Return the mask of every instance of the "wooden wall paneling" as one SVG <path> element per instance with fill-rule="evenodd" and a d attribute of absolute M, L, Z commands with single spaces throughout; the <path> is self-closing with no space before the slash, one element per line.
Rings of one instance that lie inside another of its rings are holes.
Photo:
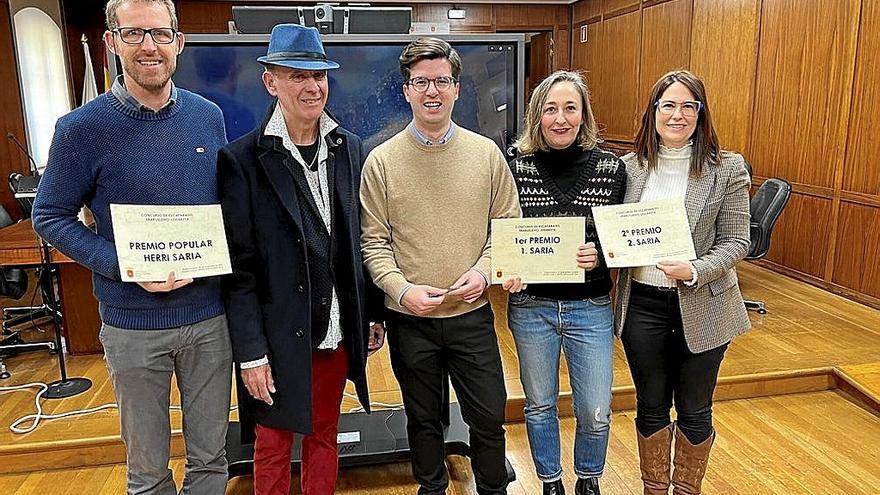
<path fill-rule="evenodd" d="M 103 34 L 106 29 L 105 22 L 104 7 L 107 1 L 99 0 L 61 0 L 61 12 L 64 25 L 62 29 L 70 74 L 69 75 L 74 96 L 73 107 L 78 107 L 82 101 L 82 94 L 85 69 L 85 60 L 80 37 L 85 34 L 88 40 L 92 66 L 95 74 L 96 84 L 99 94 L 105 91 L 103 71 L 103 56 L 105 48 L 103 40 Z"/>
<path fill-rule="evenodd" d="M 592 104 L 604 138 L 617 141 L 632 141 L 637 131 L 637 120 L 641 107 L 638 96 L 639 77 L 640 27 L 641 17 L 640 12 L 636 11 L 604 21 L 600 38 L 600 56 L 603 60 L 601 66 L 602 74 L 593 81 L 593 93 Z"/>
<path fill-rule="evenodd" d="M 640 4 L 640 0 L 604 0 L 603 15 L 605 20 L 618 15 L 626 14 L 639 9 Z"/>
<path fill-rule="evenodd" d="M 179 0 L 176 5 L 180 30 L 186 33 L 228 33 L 228 21 L 232 20 L 232 9 L 233 3 L 207 0 Z M 242 1 L 236 3 L 245 4 L 249 2 Z"/>
<path fill-rule="evenodd" d="M 880 298 L 880 265 L 877 261 L 877 253 L 880 253 L 880 207 L 862 205 L 846 202 L 841 202 L 833 274 L 834 283 L 871 296 Z"/>
<path fill-rule="evenodd" d="M 602 11 L 602 0 L 580 0 L 572 5 L 572 25 L 584 23 L 589 23 L 597 21 L 601 19 Z"/>
<path fill-rule="evenodd" d="M 564 5 L 508 4 L 492 4 L 495 23 L 495 29 L 499 31 L 538 29 L 542 30 L 553 29 L 559 24 L 568 25 L 570 18 L 570 9 Z"/>
<path fill-rule="evenodd" d="M 832 200 L 805 195 L 795 192 L 792 196 L 773 232 L 771 247 L 766 259 L 820 279 L 824 276 L 832 219 Z"/>
<path fill-rule="evenodd" d="M 529 48 L 529 61 L 526 85 L 526 102 L 538 84 L 552 72 L 552 64 L 550 54 L 551 50 L 552 36 L 551 32 L 541 32 L 531 37 Z"/>
<path fill-rule="evenodd" d="M 552 62 L 553 66 L 553 70 L 568 69 L 572 67 L 571 54 L 571 42 L 570 29 L 566 27 L 564 28 L 557 28 L 553 34 L 554 46 L 554 54 Z"/>
<path fill-rule="evenodd" d="M 463 4 L 458 6 L 466 11 L 466 19 L 448 19 L 448 10 L 453 8 L 453 4 L 420 3 L 422 4 L 413 4 L 413 22 L 449 22 L 451 32 L 493 32 L 495 28 L 493 5 L 477 4 Z"/>
<path fill-rule="evenodd" d="M 763 0 L 762 6 L 755 100 L 749 155 L 758 174 L 770 177 L 777 176 L 798 182 L 833 188 L 835 169 L 842 165 L 858 28 L 859 0 Z"/>
<path fill-rule="evenodd" d="M 667 2 L 672 1 L 674 0 L 641 0 L 641 5 L 643 9 L 664 3 Z"/>
<path fill-rule="evenodd" d="M 749 139 L 758 47 L 759 0 L 694 0 L 692 24 L 690 67 L 692 71 L 701 77 L 706 85 L 713 121 L 723 148 L 736 151 L 749 157 L 746 152 Z"/>
<path fill-rule="evenodd" d="M 862 0 L 861 24 L 855 70 L 855 78 L 848 135 L 846 159 L 843 176 L 842 190 L 880 196 L 880 176 L 877 159 L 880 154 L 880 141 L 877 137 L 880 133 L 880 0 Z"/>
<path fill-rule="evenodd" d="M 691 32 L 692 0 L 674 0 L 642 10 L 642 37 L 641 44 L 638 100 L 640 108 L 646 104 L 651 89 L 659 77 L 672 70 L 688 68 L 690 58 Z"/>
<path fill-rule="evenodd" d="M 847 201 L 864 205 L 880 207 L 880 195 L 873 194 L 857 193 L 844 190 L 840 192 L 840 197 L 841 201 Z"/>
<path fill-rule="evenodd" d="M 602 66 L 603 68 L 602 35 L 602 22 L 596 22 L 587 25 L 587 41 L 582 43 L 580 40 L 580 25 L 573 30 L 577 36 L 572 42 L 572 58 L 571 65 L 573 69 L 582 71 L 585 77 L 591 93 L 591 100 L 596 101 L 596 92 L 601 85 L 599 79 L 603 73 Z"/>
<path fill-rule="evenodd" d="M 9 58 L 4 57 L 4 61 L 0 66 L 0 108 L 4 108 L 0 115 L 0 124 L 2 131 L 0 138 L 0 181 L 0 203 L 14 219 L 19 218 L 21 213 L 10 190 L 6 185 L 6 178 L 13 172 L 28 174 L 28 160 L 16 146 L 13 142 L 6 138 L 7 133 L 12 133 L 23 145 L 27 146 L 20 88 L 13 41 L 11 15 L 8 0 L 1 0 L 0 5 L 0 53 L 9 54 Z"/>

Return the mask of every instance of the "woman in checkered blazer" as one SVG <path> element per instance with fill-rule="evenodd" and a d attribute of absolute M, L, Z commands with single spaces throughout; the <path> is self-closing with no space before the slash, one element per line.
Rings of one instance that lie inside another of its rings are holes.
<path fill-rule="evenodd" d="M 637 429 L 642 478 L 646 495 L 666 494 L 671 482 L 677 495 L 699 494 L 715 432 L 712 426 L 712 397 L 723 356 L 732 338 L 750 328 L 738 283 L 734 265 L 745 256 L 749 245 L 749 178 L 742 156 L 721 151 L 712 123 L 703 82 L 688 71 L 673 71 L 660 78 L 653 87 L 635 143 L 635 152 L 622 158 L 627 167 L 628 184 L 624 203 L 680 198 L 685 205 L 697 258 L 690 261 L 661 261 L 655 265 L 620 270 L 614 328 L 621 337 L 637 393 Z M 675 438 L 674 472 L 670 475 L 671 444 Z M 674 424 L 669 418 L 674 396 L 677 420 Z"/>

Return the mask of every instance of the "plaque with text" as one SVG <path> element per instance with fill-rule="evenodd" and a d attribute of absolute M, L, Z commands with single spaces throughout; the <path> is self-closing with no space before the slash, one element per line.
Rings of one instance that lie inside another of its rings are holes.
<path fill-rule="evenodd" d="M 502 283 L 510 278 L 520 277 L 524 283 L 584 283 L 584 270 L 577 266 L 577 249 L 585 241 L 585 217 L 538 217 L 527 218 L 493 219 L 491 229 L 492 257 L 492 283 Z"/>
<path fill-rule="evenodd" d="M 173 271 L 177 279 L 207 277 L 231 273 L 231 265 L 220 205 L 134 205 L 110 204 L 114 237 L 122 280 L 137 282 L 159 282 L 167 280 L 169 273 Z"/>
<path fill-rule="evenodd" d="M 674 198 L 653 201 L 598 207 L 592 207 L 593 216 L 601 244 L 603 256 L 609 268 L 647 266 L 653 265 L 662 260 L 689 261 L 696 258 L 693 240 L 682 198 Z"/>

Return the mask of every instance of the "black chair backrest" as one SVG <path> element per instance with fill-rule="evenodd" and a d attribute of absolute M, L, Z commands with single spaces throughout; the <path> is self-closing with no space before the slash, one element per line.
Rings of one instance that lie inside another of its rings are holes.
<path fill-rule="evenodd" d="M 22 297 L 27 290 L 28 285 L 28 281 L 26 273 L 23 269 L 17 268 L 0 268 L 0 297 L 8 297 L 14 299 L 18 299 Z M 0 205 L 0 228 L 6 227 L 13 224 L 14 222 L 6 210 Z"/>
<path fill-rule="evenodd" d="M 788 202 L 791 194 L 791 186 L 785 179 L 771 178 L 764 181 L 750 201 L 751 235 L 750 249 L 745 259 L 749 260 L 763 258 L 769 250 L 772 232 L 784 208 Z"/>
<path fill-rule="evenodd" d="M 0 205 L 0 228 L 6 227 L 15 223 L 5 208 Z"/>
<path fill-rule="evenodd" d="M 39 177 L 29 176 L 25 176 L 19 173 L 11 173 L 8 179 L 10 190 L 16 195 L 22 193 L 35 195 L 39 181 Z M 22 212 L 23 218 L 27 219 L 31 217 L 32 210 L 34 201 L 33 197 L 16 197 L 16 200 Z"/>

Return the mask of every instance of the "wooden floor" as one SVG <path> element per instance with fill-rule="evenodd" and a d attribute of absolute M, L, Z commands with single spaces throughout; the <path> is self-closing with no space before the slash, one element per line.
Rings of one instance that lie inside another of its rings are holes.
<path fill-rule="evenodd" d="M 718 437 L 704 485 L 705 494 L 748 495 L 772 494 L 855 495 L 877 495 L 880 479 L 880 423 L 874 415 L 854 405 L 833 391 L 721 402 L 716 405 L 715 421 Z M 123 493 L 125 485 L 125 465 L 119 465 L 0 476 L 0 492 L 9 495 L 39 494 L 43 495 L 84 494 L 107 495 Z M 601 482 L 605 495 L 640 495 L 634 428 L 634 412 L 614 413 L 606 473 Z M 411 480 L 408 463 L 342 470 L 336 493 L 347 495 L 398 495 L 415 493 L 417 487 Z M 533 474 L 524 424 L 508 424 L 509 459 L 518 474 L 518 480 L 509 487 L 510 495 L 530 495 L 540 493 L 540 484 Z M 449 495 L 472 495 L 476 493 L 467 459 L 452 457 L 449 463 L 451 483 Z M 571 466 L 574 423 L 572 418 L 563 418 L 563 466 Z M 240 495 L 253 493 L 250 477 L 231 480 L 226 493 Z M 184 460 L 175 458 L 171 466 L 178 485 L 182 482 Z M 569 488 L 575 480 L 568 468 L 564 479 Z M 297 487 L 291 493 L 301 493 Z"/>
<path fill-rule="evenodd" d="M 736 340 L 729 350 L 721 371 L 720 394 L 739 387 L 727 397 L 755 397 L 785 392 L 812 391 L 806 394 L 745 399 L 719 403 L 716 409 L 720 438 L 707 486 L 716 488 L 706 493 L 878 493 L 880 462 L 865 463 L 847 458 L 853 451 L 869 459 L 880 444 L 877 414 L 853 404 L 849 392 L 816 391 L 834 387 L 834 380 L 825 376 L 832 369 L 860 385 L 851 390 L 864 397 L 880 399 L 880 312 L 756 266 L 742 263 L 739 272 L 744 296 L 767 301 L 769 315 L 750 314 L 754 329 Z M 108 411 L 76 419 L 49 422 L 28 435 L 15 435 L 4 428 L 17 418 L 33 411 L 33 392 L 13 392 L 0 396 L 0 473 L 27 469 L 36 455 L 50 466 L 75 466 L 115 462 L 125 457 L 118 439 L 116 412 Z M 119 493 L 124 485 L 124 467 L 119 466 L 0 476 L 0 493 L 79 493 Z M 631 411 L 615 413 L 605 493 L 631 493 L 638 484 Z M 69 375 L 90 377 L 96 385 L 86 393 L 70 399 L 42 403 L 47 413 L 90 407 L 114 401 L 104 365 L 99 355 L 68 359 Z M 355 486 L 357 490 L 339 493 L 413 493 L 407 464 L 346 472 L 340 487 Z M 511 404 L 507 414 L 515 417 L 522 395 L 515 349 L 506 323 L 503 294 L 492 293 L 506 382 Z M 6 359 L 13 378 L 0 382 L 3 386 L 58 379 L 54 358 L 40 352 Z M 368 374 L 374 402 L 397 404 L 400 398 L 385 349 L 370 360 Z M 521 480 L 510 493 L 536 493 L 523 424 L 510 424 L 510 454 Z M 632 386 L 622 349 L 616 342 L 614 372 L 616 411 L 631 408 Z M 452 469 L 457 479 L 453 493 L 472 493 L 467 486 L 472 481 L 465 462 L 452 461 Z M 842 470 L 847 481 L 824 487 L 812 479 L 835 480 L 834 469 Z M 237 480 L 230 484 L 231 493 L 248 493 L 247 480 Z M 823 429 L 832 419 L 840 424 L 825 438 Z M 567 371 L 561 370 L 561 392 L 568 393 Z M 720 475 L 726 470 L 737 474 L 736 484 Z M 779 377 L 775 386 L 754 377 Z M 182 461 L 174 460 L 175 472 L 179 477 Z M 345 400 L 343 410 L 355 407 L 354 401 Z M 172 414 L 173 426 L 179 426 L 179 413 Z M 176 438 L 173 449 L 180 453 L 181 441 Z M 562 430 L 573 430 L 568 419 Z M 797 378 L 814 377 L 810 384 Z M 629 394 L 629 400 L 616 400 Z"/>

